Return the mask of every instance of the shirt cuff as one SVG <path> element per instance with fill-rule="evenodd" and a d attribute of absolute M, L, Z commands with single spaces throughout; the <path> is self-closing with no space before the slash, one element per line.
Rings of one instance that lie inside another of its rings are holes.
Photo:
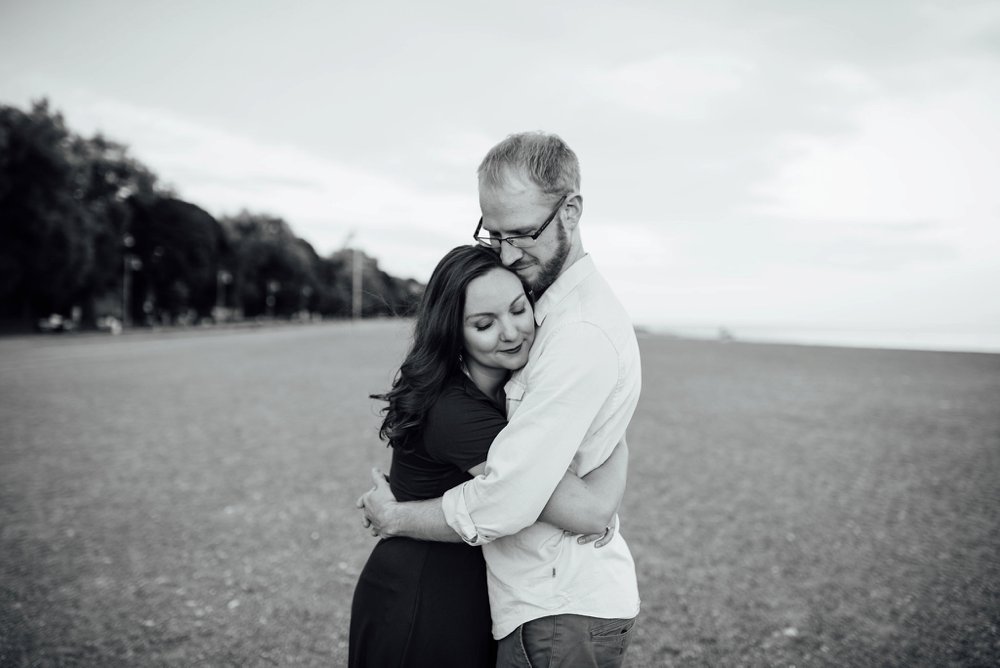
<path fill-rule="evenodd" d="M 442 498 L 442 507 L 447 524 L 468 544 L 475 546 L 481 545 L 488 541 L 480 539 L 479 533 L 473 521 L 466 504 L 464 492 L 467 482 L 447 490 Z"/>

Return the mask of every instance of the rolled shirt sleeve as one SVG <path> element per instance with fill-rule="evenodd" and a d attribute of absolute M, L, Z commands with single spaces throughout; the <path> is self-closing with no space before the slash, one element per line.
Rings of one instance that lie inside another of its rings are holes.
<path fill-rule="evenodd" d="M 534 354 L 523 374 L 527 388 L 518 406 L 513 410 L 508 423 L 493 442 L 486 461 L 485 473 L 444 493 L 442 504 L 447 523 L 469 544 L 480 545 L 517 532 L 535 522 L 571 463 L 586 435 L 597 427 L 595 419 L 604 403 L 614 392 L 619 379 L 618 355 L 612 343 L 601 329 L 587 322 L 577 322 L 552 333 L 546 340 L 545 348 Z"/>

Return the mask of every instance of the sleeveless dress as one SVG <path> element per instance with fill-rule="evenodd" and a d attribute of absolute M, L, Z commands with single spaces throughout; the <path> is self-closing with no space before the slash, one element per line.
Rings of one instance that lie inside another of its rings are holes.
<path fill-rule="evenodd" d="M 349 665 L 353 668 L 420 667 L 494 667 L 497 647 L 492 637 L 485 564 L 480 548 L 460 543 L 432 542 L 398 537 L 379 540 L 360 575 L 354 594 L 350 626 Z M 394 448 L 390 473 L 390 488 L 398 501 L 433 499 L 470 478 L 466 470 L 485 461 L 490 444 L 506 423 L 504 413 L 464 375 L 452 379 L 427 415 L 421 437 L 408 454 Z"/>

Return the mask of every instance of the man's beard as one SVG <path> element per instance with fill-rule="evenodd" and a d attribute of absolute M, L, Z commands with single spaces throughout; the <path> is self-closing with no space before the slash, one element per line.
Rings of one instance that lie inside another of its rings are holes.
<path fill-rule="evenodd" d="M 547 262 L 540 266 L 538 277 L 528 284 L 536 300 L 553 284 L 558 277 L 570 252 L 570 246 L 567 233 L 560 223 L 557 228 L 557 245 L 555 253 Z"/>

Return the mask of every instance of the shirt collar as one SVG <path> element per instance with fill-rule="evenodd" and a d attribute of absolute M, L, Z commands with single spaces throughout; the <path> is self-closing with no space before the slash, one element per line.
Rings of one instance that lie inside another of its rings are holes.
<path fill-rule="evenodd" d="M 546 316 L 566 297 L 572 292 L 590 275 L 597 270 L 590 255 L 585 255 L 563 271 L 537 301 L 534 306 L 534 314 L 536 325 L 541 326 Z"/>

